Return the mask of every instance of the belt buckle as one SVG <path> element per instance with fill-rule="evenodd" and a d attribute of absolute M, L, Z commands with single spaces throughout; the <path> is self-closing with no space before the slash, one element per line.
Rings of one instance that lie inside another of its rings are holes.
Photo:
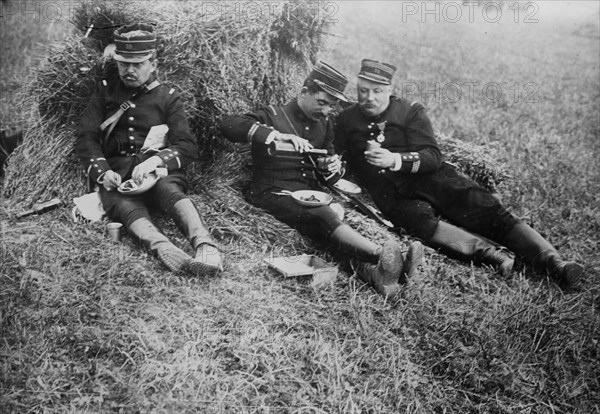
<path fill-rule="evenodd" d="M 128 101 L 124 102 L 119 105 L 120 109 L 123 109 L 121 110 L 125 111 L 130 108 L 130 106 L 128 102 L 126 102 Z"/>

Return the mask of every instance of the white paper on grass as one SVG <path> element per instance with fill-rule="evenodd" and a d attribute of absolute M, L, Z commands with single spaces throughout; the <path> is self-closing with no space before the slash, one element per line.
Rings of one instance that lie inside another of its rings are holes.
<path fill-rule="evenodd" d="M 73 202 L 74 202 L 77 213 L 87 220 L 94 222 L 101 220 L 105 213 L 98 192 L 89 193 L 80 197 L 73 198 Z M 74 216 L 75 222 L 77 216 L 74 210 Z"/>

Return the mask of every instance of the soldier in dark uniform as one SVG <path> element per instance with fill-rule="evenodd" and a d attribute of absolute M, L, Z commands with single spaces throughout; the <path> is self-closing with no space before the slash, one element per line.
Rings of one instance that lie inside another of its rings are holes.
<path fill-rule="evenodd" d="M 249 114 L 227 117 L 222 120 L 221 129 L 224 136 L 233 142 L 252 142 L 253 178 L 247 197 L 249 202 L 268 211 L 276 218 L 299 230 L 303 234 L 315 237 L 326 238 L 358 260 L 353 262 L 357 274 L 364 281 L 370 284 L 382 295 L 391 295 L 397 292 L 405 274 L 413 272 L 420 261 L 423 246 L 416 244 L 411 246 L 404 267 L 400 246 L 391 240 L 380 246 L 367 239 L 345 224 L 330 206 L 307 207 L 297 204 L 290 195 L 281 194 L 282 190 L 292 191 L 321 188 L 318 182 L 316 160 L 306 152 L 312 148 L 326 149 L 329 155 L 326 159 L 327 175 L 339 173 L 341 165 L 339 157 L 334 153 L 333 138 L 333 124 L 328 115 L 339 100 L 346 101 L 343 91 L 349 79 L 322 61 L 310 73 L 296 99 L 283 106 L 270 106 Z M 276 142 L 291 143 L 297 152 L 295 156 L 284 158 L 270 155 L 268 149 L 270 144 Z"/>
<path fill-rule="evenodd" d="M 366 187 L 378 207 L 398 228 L 402 228 L 428 245 L 458 259 L 497 266 L 504 276 L 512 271 L 514 256 L 507 248 L 534 265 L 539 270 L 546 271 L 563 287 L 578 285 L 583 273 L 583 267 L 577 263 L 563 261 L 554 247 L 532 228 L 517 219 L 490 193 L 443 161 L 430 121 L 422 105 L 391 96 L 391 81 L 396 69 L 390 64 L 364 59 L 357 82 L 358 103 L 346 108 L 336 120 L 336 147 Z"/>
<path fill-rule="evenodd" d="M 153 74 L 156 68 L 156 36 L 151 25 L 135 24 L 118 29 L 115 33 L 115 47 L 113 57 L 118 66 L 119 78 L 107 81 L 103 80 L 96 94 L 91 100 L 82 118 L 76 145 L 76 149 L 92 185 L 98 185 L 103 206 L 108 216 L 123 223 L 130 233 L 160 258 L 171 271 L 187 270 L 195 274 L 206 272 L 213 273 L 221 268 L 221 258 L 216 244 L 211 237 L 192 202 L 186 195 L 188 186 L 183 169 L 197 158 L 197 144 L 190 131 L 182 99 L 175 91 L 155 80 Z M 148 206 L 156 206 L 171 216 L 190 242 L 195 252 L 193 258 L 170 242 L 151 221 Z M 131 178 L 139 185 L 158 168 L 167 168 L 168 175 L 159 179 L 153 187 L 143 194 L 131 195 L 119 192 L 117 188 L 121 182 Z M 147 145 L 152 135 L 152 145 Z"/>

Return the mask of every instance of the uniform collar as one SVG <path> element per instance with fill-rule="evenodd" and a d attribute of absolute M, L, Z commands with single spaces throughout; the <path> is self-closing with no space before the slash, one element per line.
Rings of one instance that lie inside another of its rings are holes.
<path fill-rule="evenodd" d="M 392 95 L 390 97 L 388 105 L 384 111 L 380 114 L 376 116 L 369 116 L 365 114 L 365 113 L 361 111 L 366 118 L 370 121 L 374 122 L 378 122 L 386 117 L 391 108 L 393 103 L 396 98 L 396 97 Z"/>
<path fill-rule="evenodd" d="M 285 106 L 288 111 L 293 115 L 295 119 L 299 120 L 300 122 L 311 123 L 315 123 L 319 121 L 320 120 L 313 120 L 307 117 L 299 106 L 298 101 L 297 103 L 297 98 L 294 98 Z"/>
<path fill-rule="evenodd" d="M 130 88 L 126 87 L 122 80 L 119 77 L 119 80 L 123 88 L 129 92 L 138 94 L 136 93 L 140 92 L 141 93 L 145 92 L 145 87 L 149 85 L 155 80 L 155 76 L 152 74 L 147 81 L 143 84 L 136 88 Z"/>

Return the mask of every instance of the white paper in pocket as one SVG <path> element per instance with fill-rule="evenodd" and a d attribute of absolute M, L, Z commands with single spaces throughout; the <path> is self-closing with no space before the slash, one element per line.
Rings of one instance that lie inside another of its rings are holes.
<path fill-rule="evenodd" d="M 151 151 L 159 151 L 166 146 L 166 136 L 169 129 L 166 124 L 163 124 L 151 127 L 145 139 L 144 144 L 141 150 L 144 153 Z"/>

